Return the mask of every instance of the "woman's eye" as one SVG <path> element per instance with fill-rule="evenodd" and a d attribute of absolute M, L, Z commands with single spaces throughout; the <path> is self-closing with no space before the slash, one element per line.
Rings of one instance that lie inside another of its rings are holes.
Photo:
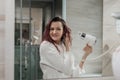
<path fill-rule="evenodd" d="M 54 28 L 50 28 L 50 30 L 54 30 Z"/>
<path fill-rule="evenodd" d="M 50 29 L 51 31 L 56 30 L 60 31 L 62 29 L 60 28 L 55 28 L 57 29 L 51 28 Z"/>
<path fill-rule="evenodd" d="M 62 30 L 59 28 L 57 28 L 57 30 Z"/>

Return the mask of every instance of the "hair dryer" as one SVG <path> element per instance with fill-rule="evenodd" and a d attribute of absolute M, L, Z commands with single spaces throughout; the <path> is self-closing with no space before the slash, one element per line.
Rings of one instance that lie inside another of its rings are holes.
<path fill-rule="evenodd" d="M 96 37 L 92 35 L 87 34 L 82 32 L 79 32 L 79 35 L 82 40 L 86 41 L 87 44 L 91 46 L 95 45 L 97 41 Z"/>

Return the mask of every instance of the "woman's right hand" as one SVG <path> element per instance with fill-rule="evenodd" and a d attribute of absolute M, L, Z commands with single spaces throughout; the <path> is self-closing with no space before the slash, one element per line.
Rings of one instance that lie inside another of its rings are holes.
<path fill-rule="evenodd" d="M 92 47 L 87 44 L 83 49 L 85 52 L 82 58 L 82 60 L 81 60 L 79 65 L 81 69 L 83 68 L 85 60 L 86 60 L 87 56 L 91 53 L 92 53 Z"/>
<path fill-rule="evenodd" d="M 92 54 L 92 46 L 89 46 L 87 43 L 86 46 L 82 49 L 86 52 L 85 53 L 89 55 L 91 52 Z"/>

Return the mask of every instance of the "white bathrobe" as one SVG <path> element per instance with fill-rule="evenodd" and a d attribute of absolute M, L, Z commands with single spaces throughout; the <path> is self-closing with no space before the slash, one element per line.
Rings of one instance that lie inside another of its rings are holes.
<path fill-rule="evenodd" d="M 79 66 L 79 63 L 76 67 L 74 64 L 74 59 L 73 55 L 69 52 L 69 53 L 65 51 L 65 46 L 63 44 L 59 45 L 57 45 L 60 51 L 60 54 L 58 51 L 55 46 L 51 43 L 47 41 L 43 41 L 40 46 L 40 66 L 43 72 L 43 79 L 63 78 L 75 77 L 79 77 L 81 73 L 85 72 L 82 70 L 81 69 Z"/>

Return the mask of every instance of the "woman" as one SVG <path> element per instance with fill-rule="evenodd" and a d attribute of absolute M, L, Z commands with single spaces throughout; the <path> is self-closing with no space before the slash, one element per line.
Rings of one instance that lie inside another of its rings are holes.
<path fill-rule="evenodd" d="M 76 77 L 80 77 L 79 76 L 82 72 L 84 62 L 89 54 L 92 52 L 92 47 L 87 44 L 85 48 L 83 49 L 85 52 L 84 56 L 83 56 L 81 61 L 80 62 L 76 67 L 74 64 L 74 58 L 72 54 L 71 52 L 70 54 L 70 49 L 72 41 L 71 40 L 71 31 L 66 24 L 66 22 L 62 19 L 58 17 L 53 18 L 51 21 L 50 21 L 46 27 L 43 37 L 42 42 L 40 46 L 40 59 L 41 57 L 40 64 L 41 68 L 43 72 L 43 79 L 60 78 Z"/>

